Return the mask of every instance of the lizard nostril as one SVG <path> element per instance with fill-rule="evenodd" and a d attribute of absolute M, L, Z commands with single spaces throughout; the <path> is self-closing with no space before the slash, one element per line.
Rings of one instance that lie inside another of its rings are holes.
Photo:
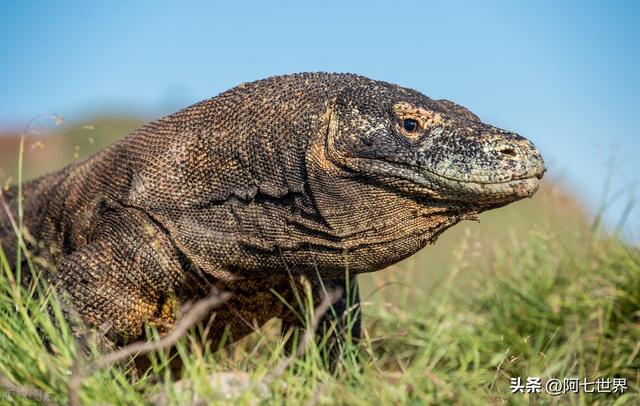
<path fill-rule="evenodd" d="M 504 148 L 499 150 L 500 153 L 506 155 L 513 157 L 514 157 L 517 155 L 514 149 L 508 148 Z"/>

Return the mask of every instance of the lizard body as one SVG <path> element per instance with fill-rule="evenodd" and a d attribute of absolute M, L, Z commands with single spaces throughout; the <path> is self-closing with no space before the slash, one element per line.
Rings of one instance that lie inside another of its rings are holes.
<path fill-rule="evenodd" d="M 24 184 L 24 224 L 34 241 L 30 249 L 53 265 L 45 274 L 67 294 L 78 313 L 90 326 L 110 325 L 106 337 L 118 344 L 142 337 L 147 322 L 167 332 L 175 323 L 179 306 L 207 294 L 212 285 L 232 293 L 231 299 L 217 310 L 211 340 L 218 339 L 227 325 L 236 340 L 273 317 L 292 321 L 290 311 L 273 292 L 293 301 L 290 275 L 316 279 L 318 274 L 330 284 L 343 285 L 347 267 L 350 275 L 380 270 L 417 252 L 450 226 L 482 212 L 534 194 L 544 171 L 543 159 L 532 143 L 518 135 L 483 123 L 467 109 L 445 100 L 433 100 L 413 90 L 351 74 L 306 73 L 271 78 L 242 85 L 146 125 L 92 157 Z M 0 241 L 9 258 L 15 261 L 16 237 L 5 213 L 0 218 Z M 17 208 L 15 187 L 5 193 L 15 214 Z"/>

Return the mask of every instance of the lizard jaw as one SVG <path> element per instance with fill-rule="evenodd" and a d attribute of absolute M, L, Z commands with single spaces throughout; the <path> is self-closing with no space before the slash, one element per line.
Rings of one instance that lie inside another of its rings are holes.
<path fill-rule="evenodd" d="M 370 163 L 369 168 L 374 172 L 383 175 L 396 177 L 408 181 L 418 187 L 424 193 L 438 200 L 477 203 L 484 205 L 499 206 L 524 198 L 532 197 L 539 188 L 543 176 L 546 170 L 542 161 L 531 171 L 525 174 L 515 175 L 509 180 L 499 181 L 488 181 L 481 179 L 457 179 L 423 168 L 417 168 L 399 163 L 392 163 L 380 161 L 357 159 L 361 163 Z"/>
<path fill-rule="evenodd" d="M 498 203 L 509 202 L 533 196 L 539 188 L 541 182 L 540 177 L 536 176 L 496 183 L 482 183 L 470 182 L 450 181 L 449 190 L 456 189 L 456 186 L 460 188 L 460 200 L 474 202 L 494 202 Z"/>

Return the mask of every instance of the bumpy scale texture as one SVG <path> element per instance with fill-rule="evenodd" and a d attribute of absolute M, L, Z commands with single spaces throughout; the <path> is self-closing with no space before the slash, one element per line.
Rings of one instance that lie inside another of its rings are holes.
<path fill-rule="evenodd" d="M 343 285 L 347 268 L 350 275 L 380 270 L 417 252 L 449 227 L 484 210 L 495 208 L 535 193 L 545 168 L 540 154 L 527 139 L 481 122 L 474 114 L 450 101 L 431 99 L 413 90 L 351 74 L 306 73 L 272 78 L 242 85 L 151 123 L 90 158 L 23 185 L 25 226 L 30 236 L 30 250 L 52 265 L 43 269 L 47 278 L 61 289 L 87 324 L 100 328 L 113 343 L 119 344 L 142 337 L 146 322 L 166 333 L 176 322 L 178 307 L 206 295 L 213 286 L 232 293 L 231 299 L 216 311 L 209 338 L 215 343 L 226 328 L 236 340 L 275 316 L 290 321 L 295 318 L 279 297 L 295 303 L 293 289 L 306 277 L 319 290 L 318 275 L 329 285 Z M 11 260 L 15 262 L 16 236 L 6 213 L 0 214 L 0 242 Z M 3 193 L 15 215 L 18 206 L 16 188 Z"/>

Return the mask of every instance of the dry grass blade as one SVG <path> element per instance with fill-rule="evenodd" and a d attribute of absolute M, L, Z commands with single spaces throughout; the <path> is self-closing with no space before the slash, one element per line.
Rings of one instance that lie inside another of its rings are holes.
<path fill-rule="evenodd" d="M 330 308 L 340 297 L 342 293 L 342 289 L 338 288 L 327 292 L 319 306 L 314 309 L 312 319 L 301 340 L 295 352 L 280 361 L 270 373 L 261 380 L 242 385 L 242 391 L 248 391 L 258 389 L 264 392 L 268 386 L 276 379 L 281 376 L 290 365 L 294 359 L 302 355 L 307 347 L 312 341 L 322 318 Z M 157 399 L 153 404 L 162 404 L 166 403 L 166 390 L 165 394 Z M 189 386 L 189 379 L 176 382 L 177 385 Z M 195 400 L 191 405 L 197 405 L 206 404 L 203 400 Z"/>

